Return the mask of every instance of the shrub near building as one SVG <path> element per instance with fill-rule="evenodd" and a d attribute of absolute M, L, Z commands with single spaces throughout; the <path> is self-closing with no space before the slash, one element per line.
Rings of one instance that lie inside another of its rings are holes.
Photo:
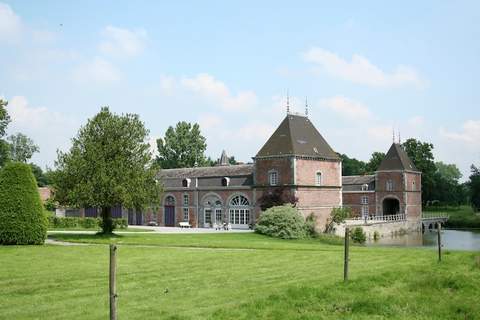
<path fill-rule="evenodd" d="M 0 172 L 0 244 L 43 244 L 46 238 L 47 225 L 47 221 L 37 188 L 36 182 L 29 165 L 22 163 L 11 162 L 7 164 Z"/>
<path fill-rule="evenodd" d="M 308 230 L 309 228 L 303 217 L 296 208 L 288 204 L 286 205 L 273 207 L 268 209 L 263 213 L 261 215 L 255 227 L 255 231 L 258 233 L 274 237 L 285 239 L 296 239 L 308 237 Z"/>

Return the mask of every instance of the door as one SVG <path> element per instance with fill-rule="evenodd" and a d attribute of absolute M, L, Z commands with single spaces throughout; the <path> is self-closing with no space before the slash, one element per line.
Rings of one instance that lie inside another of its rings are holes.
<path fill-rule="evenodd" d="M 141 211 L 139 210 L 137 210 L 136 215 L 136 225 L 143 225 L 143 215 Z"/>
<path fill-rule="evenodd" d="M 133 225 L 135 224 L 134 213 L 132 209 L 129 209 L 128 212 L 128 223 L 129 225 Z"/>
<path fill-rule="evenodd" d="M 164 209 L 164 220 L 165 226 L 174 227 L 175 225 L 175 207 L 173 206 L 165 206 Z"/>
<path fill-rule="evenodd" d="M 207 207 L 204 211 L 204 227 L 213 227 L 212 224 L 212 209 L 208 208 L 207 210 Z"/>

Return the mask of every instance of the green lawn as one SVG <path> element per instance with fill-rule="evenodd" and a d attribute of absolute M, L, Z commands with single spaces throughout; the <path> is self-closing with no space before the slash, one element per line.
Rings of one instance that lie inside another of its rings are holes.
<path fill-rule="evenodd" d="M 98 232 L 102 230 L 99 228 L 85 228 L 79 227 L 77 228 L 49 228 L 48 230 L 49 232 L 62 231 L 87 231 Z M 115 229 L 114 232 L 154 232 L 150 229 L 130 228 L 127 228 L 123 229 Z"/>
<path fill-rule="evenodd" d="M 119 244 L 118 255 L 118 269 L 119 319 L 375 319 L 479 319 L 478 290 L 480 283 L 480 262 L 474 262 L 480 253 L 466 252 L 447 252 L 442 263 L 436 263 L 436 251 L 423 249 L 376 248 L 351 247 L 351 280 L 347 285 L 342 282 L 343 246 L 326 244 L 323 240 L 290 241 L 273 239 L 254 234 L 233 234 L 182 234 L 178 235 L 136 234 L 117 236 L 112 239 Z M 108 314 L 108 249 L 107 245 L 73 246 L 69 247 L 47 245 L 43 246 L 0 246 L 0 319 L 106 319 Z M 103 237 L 57 234 L 63 240 L 108 243 L 110 239 Z"/>

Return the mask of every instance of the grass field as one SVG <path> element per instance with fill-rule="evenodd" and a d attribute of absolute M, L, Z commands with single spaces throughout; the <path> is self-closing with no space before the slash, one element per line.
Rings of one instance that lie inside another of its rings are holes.
<path fill-rule="evenodd" d="M 343 246 L 324 243 L 336 241 L 331 239 L 292 241 L 272 239 L 255 234 L 232 234 L 186 234 L 182 235 L 132 234 L 109 238 L 90 235 L 54 235 L 60 239 L 81 242 L 102 243 L 84 246 L 0 246 L 0 319 L 106 319 L 108 314 L 108 248 L 105 244 L 111 241 L 118 242 L 118 295 L 119 319 L 388 319 L 478 319 L 480 315 L 478 292 L 480 285 L 480 252 L 447 252 L 442 263 L 436 263 L 436 251 L 423 249 L 376 248 L 351 247 L 351 281 L 345 285 L 342 280 Z"/>
<path fill-rule="evenodd" d="M 49 232 L 62 231 L 85 231 L 98 232 L 102 230 L 99 228 L 84 228 L 78 227 L 76 228 L 49 228 L 48 230 Z M 126 228 L 122 229 L 115 229 L 114 231 L 115 233 L 120 232 L 154 232 L 150 229 L 132 228 Z"/>

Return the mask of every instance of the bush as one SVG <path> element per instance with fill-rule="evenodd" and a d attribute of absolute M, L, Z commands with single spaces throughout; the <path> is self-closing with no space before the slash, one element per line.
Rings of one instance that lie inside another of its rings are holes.
<path fill-rule="evenodd" d="M 361 227 L 356 227 L 352 230 L 351 235 L 351 239 L 352 239 L 354 243 L 358 243 L 363 244 L 366 242 L 366 235 Z"/>
<path fill-rule="evenodd" d="M 298 210 L 291 205 L 284 205 L 270 208 L 263 213 L 261 215 L 255 227 L 255 231 L 258 233 L 274 237 L 285 239 L 294 239 L 305 238 L 307 235 L 307 226 L 304 219 L 301 215 Z"/>
<path fill-rule="evenodd" d="M 86 218 L 76 217 L 66 217 L 48 216 L 48 222 L 49 228 L 58 229 L 69 229 L 78 228 L 95 229 L 99 228 L 101 222 L 101 218 L 84 217 Z M 128 226 L 127 220 L 122 218 L 114 219 L 113 218 L 113 222 L 116 228 L 121 229 L 126 229 Z"/>
<path fill-rule="evenodd" d="M 327 223 L 325 229 L 325 233 L 330 233 L 334 231 L 335 224 L 339 224 L 344 222 L 346 218 L 353 216 L 352 215 L 352 211 L 350 207 L 343 207 L 341 208 L 333 208 L 331 214 L 331 216 L 327 219 Z"/>
<path fill-rule="evenodd" d="M 15 162 L 10 162 L 0 172 L 0 244 L 43 244 L 46 238 L 47 232 L 47 222 L 42 203 L 38 191 L 36 181 L 29 165 Z"/>

